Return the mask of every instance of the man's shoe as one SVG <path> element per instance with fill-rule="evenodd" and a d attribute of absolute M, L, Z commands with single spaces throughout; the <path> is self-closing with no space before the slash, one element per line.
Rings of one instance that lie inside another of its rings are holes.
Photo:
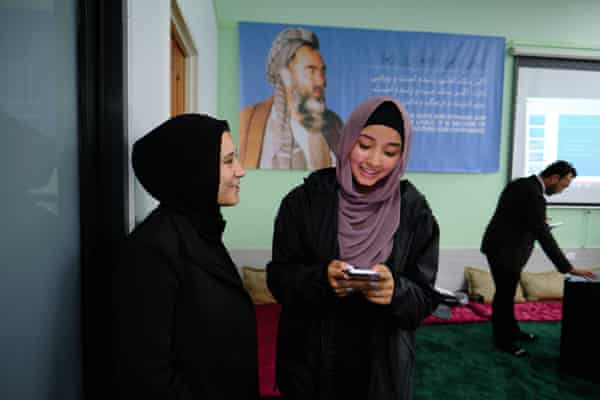
<path fill-rule="evenodd" d="M 521 331 L 519 331 L 516 336 L 515 340 L 520 341 L 531 342 L 537 340 L 537 335 L 534 334 Z"/>
<path fill-rule="evenodd" d="M 507 345 L 496 346 L 497 350 L 508 353 L 516 357 L 523 357 L 528 355 L 528 351 L 524 349 L 519 347 L 512 343 Z"/>

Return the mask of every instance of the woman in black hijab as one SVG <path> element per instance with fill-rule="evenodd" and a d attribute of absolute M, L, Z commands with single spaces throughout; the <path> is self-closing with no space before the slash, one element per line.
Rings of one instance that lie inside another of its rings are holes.
<path fill-rule="evenodd" d="M 117 389 L 122 399 L 258 399 L 258 392 L 256 327 L 254 306 L 221 239 L 225 224 L 220 211 L 220 206 L 232 206 L 238 203 L 240 178 L 245 174 L 237 158 L 227 122 L 204 115 L 188 114 L 172 118 L 134 143 L 132 158 L 134 172 L 142 185 L 160 204 L 130 235 L 123 258 L 115 274 L 113 297 L 116 327 Z"/>

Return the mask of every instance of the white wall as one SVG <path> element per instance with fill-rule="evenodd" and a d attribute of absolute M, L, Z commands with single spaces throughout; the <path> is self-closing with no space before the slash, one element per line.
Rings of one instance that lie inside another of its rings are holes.
<path fill-rule="evenodd" d="M 170 36 L 171 0 L 127 0 L 127 74 L 128 110 L 129 154 L 134 141 L 170 117 Z M 177 4 L 185 21 L 195 48 L 198 52 L 195 75 L 198 80 L 198 87 L 196 91 L 196 109 L 190 111 L 216 115 L 217 105 L 217 89 L 218 37 L 216 16 L 212 0 L 177 0 Z M 156 201 L 135 181 L 129 160 L 129 197 L 130 201 L 129 218 L 132 228 L 135 223 L 140 222 L 156 205 Z"/>

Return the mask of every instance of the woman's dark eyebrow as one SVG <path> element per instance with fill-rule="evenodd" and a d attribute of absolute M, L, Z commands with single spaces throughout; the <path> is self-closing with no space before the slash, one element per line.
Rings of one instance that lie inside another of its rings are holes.
<path fill-rule="evenodd" d="M 374 141 L 376 139 L 371 136 L 367 134 L 363 133 L 361 133 L 359 137 L 365 137 L 369 139 Z"/>
<path fill-rule="evenodd" d="M 402 147 L 402 146 L 401 142 L 389 142 L 391 143 L 386 143 L 386 147 L 388 145 L 390 145 L 398 147 Z M 369 135 L 361 132 L 360 137 L 365 137 L 373 141 L 377 140 L 376 139 Z"/>

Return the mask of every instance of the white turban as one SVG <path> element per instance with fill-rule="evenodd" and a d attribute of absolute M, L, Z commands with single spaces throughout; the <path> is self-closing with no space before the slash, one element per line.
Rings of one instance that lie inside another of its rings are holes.
<path fill-rule="evenodd" d="M 268 81 L 274 84 L 279 81 L 279 74 L 281 69 L 287 66 L 299 48 L 306 45 L 318 50 L 319 48 L 319 41 L 317 36 L 312 32 L 302 28 L 289 28 L 279 33 L 273 43 L 268 55 L 267 66 L 267 77 Z"/>

